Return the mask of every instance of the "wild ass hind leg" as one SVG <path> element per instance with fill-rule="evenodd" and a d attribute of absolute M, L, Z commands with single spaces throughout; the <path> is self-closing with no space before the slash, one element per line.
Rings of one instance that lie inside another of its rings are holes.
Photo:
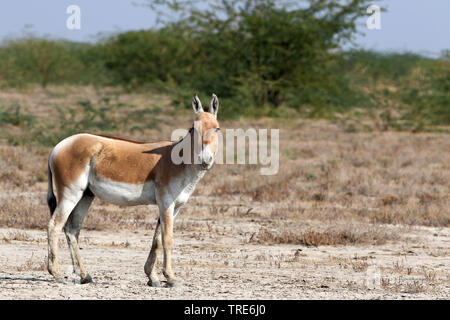
<path fill-rule="evenodd" d="M 47 226 L 48 244 L 48 270 L 50 274 L 54 276 L 56 281 L 62 281 L 62 275 L 60 271 L 58 257 L 58 246 L 59 236 L 62 229 L 71 213 L 79 201 L 82 197 L 83 191 L 74 192 L 68 189 L 61 197 L 57 204 L 57 206 Z"/>
<path fill-rule="evenodd" d="M 73 267 L 75 272 L 80 276 L 80 280 L 81 284 L 84 284 L 93 282 L 91 276 L 87 272 L 81 257 L 78 240 L 80 231 L 85 217 L 88 211 L 91 204 L 95 197 L 88 188 L 83 194 L 82 198 L 77 204 L 70 215 L 65 225 L 64 230 L 69 248 L 72 260 Z"/>
<path fill-rule="evenodd" d="M 159 287 L 160 283 L 159 279 L 156 273 L 156 269 L 157 259 L 158 253 L 162 247 L 162 239 L 161 235 L 160 218 L 158 221 L 155 230 L 151 249 L 145 265 L 144 270 L 149 279 L 147 285 L 154 287 Z"/>

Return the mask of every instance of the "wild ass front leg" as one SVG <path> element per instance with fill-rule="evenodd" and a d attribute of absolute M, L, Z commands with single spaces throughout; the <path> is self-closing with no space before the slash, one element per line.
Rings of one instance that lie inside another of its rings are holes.
<path fill-rule="evenodd" d="M 156 268 L 158 257 L 158 253 L 163 247 L 162 243 L 161 226 L 161 218 L 158 219 L 153 238 L 152 246 L 145 265 L 144 270 L 149 279 L 147 285 L 154 287 L 160 287 L 160 282 L 156 272 Z M 179 210 L 176 208 L 173 215 L 175 217 Z"/>
<path fill-rule="evenodd" d="M 173 202 L 169 207 L 162 212 L 160 212 L 161 223 L 162 241 L 163 248 L 164 254 L 163 269 L 163 273 L 167 280 L 167 283 L 170 288 L 176 285 L 176 279 L 172 270 L 171 256 L 173 243 L 173 233 L 174 211 L 174 207 Z"/>
<path fill-rule="evenodd" d="M 144 270 L 149 279 L 147 285 L 154 287 L 159 287 L 160 285 L 159 279 L 156 273 L 157 256 L 159 251 L 162 247 L 161 230 L 160 223 L 160 219 L 158 219 L 154 234 L 152 246 L 144 268 Z"/>

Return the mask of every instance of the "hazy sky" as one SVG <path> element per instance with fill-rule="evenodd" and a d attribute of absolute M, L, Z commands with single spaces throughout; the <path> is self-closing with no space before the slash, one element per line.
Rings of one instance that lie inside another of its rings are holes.
<path fill-rule="evenodd" d="M 155 25 L 156 15 L 150 8 L 145 8 L 133 5 L 133 2 L 144 3 L 145 0 L 45 0 L 3 0 L 0 4 L 0 39 L 10 36 L 20 36 L 27 25 L 32 25 L 31 30 L 40 35 L 46 35 L 78 41 L 93 41 L 100 32 L 105 33 L 141 29 L 146 29 Z M 359 36 L 355 39 L 358 46 L 370 49 L 381 50 L 412 51 L 436 57 L 444 49 L 450 49 L 450 0 L 383 0 L 373 2 L 389 10 L 381 13 L 381 30 L 368 30 L 365 25 L 365 18 L 360 20 L 359 30 L 364 32 L 365 36 Z M 66 13 L 67 7 L 73 4 L 78 5 L 81 10 L 81 30 L 69 30 L 66 26 L 66 21 L 70 15 Z"/>

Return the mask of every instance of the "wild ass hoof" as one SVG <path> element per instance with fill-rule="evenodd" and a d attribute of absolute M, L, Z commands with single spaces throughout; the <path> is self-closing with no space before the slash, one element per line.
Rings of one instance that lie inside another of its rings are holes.
<path fill-rule="evenodd" d="M 158 281 L 153 281 L 149 280 L 147 284 L 148 286 L 153 287 L 160 287 L 160 282 Z"/>
<path fill-rule="evenodd" d="M 57 273 L 53 274 L 52 274 L 54 278 L 54 281 L 57 283 L 63 283 L 65 282 L 64 278 L 61 274 Z"/>
<path fill-rule="evenodd" d="M 80 282 L 82 284 L 93 283 L 93 281 L 92 277 L 88 274 L 86 277 L 81 279 Z"/>
<path fill-rule="evenodd" d="M 171 288 L 174 287 L 178 286 L 178 282 L 176 281 L 167 281 L 167 287 Z"/>

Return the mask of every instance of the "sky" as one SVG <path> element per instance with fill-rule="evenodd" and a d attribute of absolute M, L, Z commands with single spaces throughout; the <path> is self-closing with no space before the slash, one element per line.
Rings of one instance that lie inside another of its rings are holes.
<path fill-rule="evenodd" d="M 150 8 L 140 6 L 135 4 L 145 3 L 145 0 L 19 0 L 9 1 L 3 0 L 0 4 L 0 39 L 19 36 L 23 35 L 25 30 L 31 31 L 38 35 L 44 35 L 76 41 L 95 41 L 101 34 L 106 35 L 117 32 L 132 30 L 147 29 L 155 26 L 157 15 Z M 381 51 L 395 51 L 400 52 L 409 51 L 433 57 L 439 56 L 440 52 L 445 49 L 450 49 L 450 0 L 383 0 L 372 2 L 388 10 L 380 13 L 380 29 L 369 30 L 366 25 L 366 18 L 360 19 L 358 25 L 358 31 L 365 33 L 355 37 L 356 47 Z M 68 29 L 66 23 L 70 15 L 66 11 L 70 5 L 78 5 L 81 11 L 80 22 L 80 29 Z"/>

